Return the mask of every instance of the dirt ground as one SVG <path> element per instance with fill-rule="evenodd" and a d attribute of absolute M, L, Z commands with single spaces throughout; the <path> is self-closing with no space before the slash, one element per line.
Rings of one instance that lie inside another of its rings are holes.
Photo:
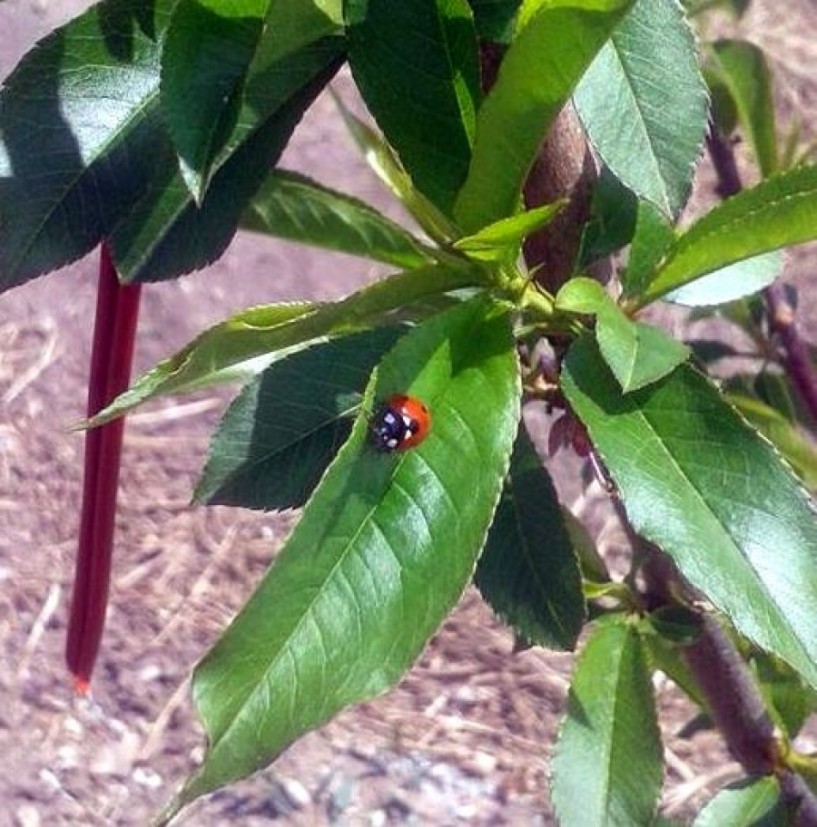
<path fill-rule="evenodd" d="M 0 827 L 145 825 L 203 752 L 203 736 L 192 712 L 185 678 L 248 594 L 294 524 L 296 514 L 264 515 L 242 510 L 191 508 L 189 496 L 206 454 L 207 436 L 227 398 L 222 392 L 179 399 L 134 414 L 127 428 L 111 609 L 91 702 L 73 698 L 62 658 L 79 507 L 82 437 L 68 428 L 83 415 L 94 292 L 94 262 L 93 257 L 0 298 L 0 742 Z M 546 789 L 547 763 L 565 696 L 572 657 L 534 649 L 512 655 L 513 639 L 471 590 L 415 667 L 392 694 L 349 711 L 292 747 L 273 768 L 189 808 L 179 825 L 521 825 L 553 824 Z M 231 311 L 257 302 L 339 296 L 380 273 L 368 263 L 241 235 L 217 265 L 173 284 L 150 286 L 145 292 L 136 369 L 143 370 Z M 718 787 L 738 774 L 714 735 L 702 733 L 687 741 L 674 734 L 693 712 L 668 681 L 657 684 L 667 742 L 666 814 L 687 816 Z M 812 73 L 817 14 L 809 0 L 788 3 L 783 13 L 769 0 L 759 3 L 743 26 L 774 55 L 783 85 L 784 108 L 815 124 L 817 88 Z M 299 129 L 285 163 L 384 206 L 389 201 L 355 154 L 326 97 L 321 99 Z M 89 3 L 8 0 L 0 5 L 0 77 L 36 39 Z M 581 496 L 565 485 L 563 495 L 577 513 L 589 516 L 605 554 L 624 554 L 627 546 L 598 489 Z M 790 274 L 802 285 L 815 284 L 813 252 L 791 257 Z M 813 296 L 803 296 L 806 318 L 815 319 Z"/>

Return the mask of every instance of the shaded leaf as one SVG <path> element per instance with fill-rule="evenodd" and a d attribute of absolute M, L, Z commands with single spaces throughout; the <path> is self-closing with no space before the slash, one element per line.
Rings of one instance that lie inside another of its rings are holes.
<path fill-rule="evenodd" d="M 732 345 L 719 339 L 696 339 L 692 340 L 687 340 L 687 344 L 690 348 L 695 358 L 705 366 L 710 366 L 720 360 L 738 355 L 739 351 Z"/>
<path fill-rule="evenodd" d="M 505 620 L 528 642 L 568 651 L 574 647 L 586 617 L 579 566 L 551 478 L 543 467 L 526 432 L 520 428 L 512 457 L 508 479 L 490 530 L 485 550 L 478 563 L 475 581 L 484 598 L 499 616 Z"/>
<path fill-rule="evenodd" d="M 167 0 L 146 4 L 140 0 L 106 0 L 54 32 L 34 47 L 5 81 L 0 99 L 0 289 L 4 290 L 73 261 L 93 249 L 141 195 L 155 166 L 171 166 L 174 162 L 171 145 L 159 117 L 159 68 L 160 42 L 173 1 Z"/>
<path fill-rule="evenodd" d="M 708 104 L 706 88 L 698 64 L 694 36 L 679 5 L 665 0 L 638 0 L 595 59 L 573 95 L 576 109 L 596 150 L 604 162 L 627 187 L 671 218 L 677 215 L 689 195 L 695 164 L 701 152 L 707 124 Z"/>
<path fill-rule="evenodd" d="M 231 0 L 230 4 L 216 0 L 178 0 L 174 8 L 162 51 L 161 88 L 163 114 L 179 158 L 182 176 L 197 203 L 201 202 L 208 185 L 213 162 L 230 133 L 239 110 L 241 87 L 261 35 L 268 0 Z"/>
<path fill-rule="evenodd" d="M 724 612 L 743 635 L 792 665 L 814 686 L 817 682 L 817 532 L 811 503 L 769 443 L 758 436 L 726 402 L 705 377 L 686 365 L 646 389 L 623 395 L 589 335 L 585 335 L 568 352 L 562 386 L 570 405 L 586 426 L 595 447 L 618 488 L 629 519 L 636 531 L 671 555 L 686 578 Z"/>
<path fill-rule="evenodd" d="M 513 36 L 514 19 L 523 0 L 469 0 L 474 16 L 476 29 L 480 39 L 509 44 Z"/>
<path fill-rule="evenodd" d="M 644 624 L 643 641 L 648 653 L 650 663 L 653 669 L 660 670 L 671 680 L 696 704 L 703 710 L 708 709 L 706 701 L 699 688 L 698 684 L 683 655 L 683 647 L 661 635 L 659 630 L 650 625 Z"/>
<path fill-rule="evenodd" d="M 605 167 L 601 172 L 594 186 L 590 209 L 590 217 L 582 231 L 581 244 L 578 258 L 577 269 L 581 270 L 594 261 L 607 256 L 627 245 L 631 240 L 635 231 L 638 206 L 636 196 L 629 190 Z"/>
<path fill-rule="evenodd" d="M 145 194 L 130 212 L 117 225 L 109 241 L 120 274 L 126 281 L 156 281 L 175 277 L 210 263 L 223 253 L 236 231 L 241 214 L 280 155 L 304 112 L 341 65 L 343 42 L 332 38 L 322 40 L 271 64 L 267 63 L 265 48 L 273 48 L 266 40 L 260 44 L 245 86 L 244 102 L 233 131 L 213 164 L 213 177 L 204 200 L 197 206 L 175 163 L 157 166 Z"/>
<path fill-rule="evenodd" d="M 643 645 L 635 627 L 620 620 L 599 625 L 587 640 L 575 666 L 568 702 L 567 714 L 562 724 L 552 764 L 551 796 L 561 827 L 650 824 L 657 806 L 662 774 L 662 754 L 650 673 Z"/>
<path fill-rule="evenodd" d="M 470 233 L 517 212 L 522 186 L 546 133 L 586 69 L 631 4 L 631 0 L 595 0 L 587 4 L 576 0 L 575 4 L 547 4 L 536 12 L 516 36 L 503 59 L 497 79 L 478 111 L 472 162 L 465 182 L 457 198 L 454 214 L 464 231 Z"/>
<path fill-rule="evenodd" d="M 627 297 L 637 297 L 646 289 L 660 262 L 675 243 L 676 235 L 671 225 L 659 210 L 650 203 L 642 201 L 638 203 L 635 233 L 633 237 L 626 269 L 621 276 L 623 295 Z"/>
<path fill-rule="evenodd" d="M 424 251 L 421 243 L 402 228 L 362 201 L 327 188 L 297 173 L 285 171 L 274 171 L 251 201 L 242 218 L 242 227 L 252 231 L 261 232 L 298 242 L 365 257 L 406 268 L 419 266 L 429 261 L 429 254 Z"/>
<path fill-rule="evenodd" d="M 301 734 L 325 721 L 345 706 L 375 696 L 398 681 L 457 600 L 471 576 L 499 496 L 518 423 L 520 384 L 508 313 L 493 311 L 488 303 L 478 299 L 439 316 L 404 336 L 382 363 L 365 396 L 366 407 L 398 390 L 411 393 L 428 403 L 434 424 L 427 439 L 409 452 L 382 453 L 372 448 L 366 418 L 361 416 L 306 507 L 298 527 L 249 602 L 194 673 L 194 699 L 210 739 L 204 762 L 166 813 L 168 817 L 184 803 L 267 764 Z"/>
<path fill-rule="evenodd" d="M 799 675 L 784 662 L 767 653 L 756 651 L 750 655 L 749 662 L 754 673 L 757 684 L 766 702 L 766 707 L 776 724 L 789 740 L 795 738 L 810 715 L 817 710 L 817 692 L 805 683 Z"/>
<path fill-rule="evenodd" d="M 306 501 L 330 462 L 348 436 L 370 373 L 385 351 L 393 345 L 400 331 L 394 328 L 384 328 L 317 345 L 274 364 L 248 384 L 228 409 L 212 438 L 208 460 L 195 493 L 198 502 L 264 509 L 298 508 Z"/>
<path fill-rule="evenodd" d="M 414 183 L 443 213 L 450 215 L 456 194 L 465 178 L 470 160 L 476 112 L 480 96 L 478 50 L 472 15 L 466 0 L 403 0 L 397 4 L 389 0 L 345 0 L 344 8 L 349 46 L 349 62 L 357 85 L 366 103 L 389 142 L 395 149 Z"/>

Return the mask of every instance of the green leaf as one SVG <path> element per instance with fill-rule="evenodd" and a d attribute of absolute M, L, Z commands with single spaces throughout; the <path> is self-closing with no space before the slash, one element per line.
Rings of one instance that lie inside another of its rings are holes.
<path fill-rule="evenodd" d="M 627 245 L 633 237 L 636 226 L 638 203 L 634 194 L 626 188 L 621 183 L 605 166 L 595 183 L 590 208 L 590 217 L 582 231 L 581 244 L 578 260 L 577 269 L 581 270 L 594 261 L 607 256 Z"/>
<path fill-rule="evenodd" d="M 445 214 L 450 215 L 455 197 L 467 174 L 475 125 L 475 115 L 480 96 L 478 48 L 471 11 L 466 0 L 403 0 L 397 4 L 389 0 L 345 0 L 344 7 L 349 45 L 349 62 L 357 85 L 366 103 L 389 142 L 395 149 L 416 186 Z"/>
<path fill-rule="evenodd" d="M 777 154 L 777 142 L 771 74 L 763 50 L 748 41 L 720 40 L 711 45 L 711 56 L 714 70 L 729 91 L 734 102 L 737 115 L 744 133 L 749 142 L 763 176 L 767 177 L 778 169 Z"/>
<path fill-rule="evenodd" d="M 424 251 L 421 243 L 402 228 L 366 204 L 354 198 L 327 188 L 296 173 L 283 171 L 273 171 L 251 202 L 242 218 L 242 228 L 368 258 L 405 268 L 416 267 L 429 262 L 429 254 Z"/>
<path fill-rule="evenodd" d="M 213 163 L 232 129 L 240 107 L 241 87 L 261 35 L 268 0 L 232 0 L 228 3 L 217 0 L 179 0 L 174 8 L 162 52 L 161 89 L 163 114 L 178 154 L 182 176 L 197 203 L 201 203 L 209 181 Z"/>
<path fill-rule="evenodd" d="M 262 306 L 243 311 L 204 332 L 173 356 L 163 361 L 136 381 L 133 386 L 90 421 L 94 427 L 119 416 L 149 399 L 173 393 L 188 392 L 222 383 L 248 379 L 282 357 L 327 338 L 355 333 L 393 320 L 390 313 L 424 297 L 437 295 L 445 290 L 474 285 L 473 276 L 466 270 L 451 270 L 435 265 L 400 274 L 373 284 L 333 304 L 319 305 L 306 303 Z"/>
<path fill-rule="evenodd" d="M 714 127 L 718 129 L 723 136 L 731 136 L 738 124 L 738 115 L 733 96 L 720 74 L 708 67 L 704 67 L 704 76 L 709 90 L 711 117 Z"/>
<path fill-rule="evenodd" d="M 5 290 L 68 263 L 89 252 L 131 208 L 155 167 L 174 164 L 171 145 L 161 124 L 158 104 L 160 41 L 173 0 L 146 4 L 140 0 L 106 0 L 48 36 L 31 50 L 5 82 L 0 97 L 0 289 Z"/>
<path fill-rule="evenodd" d="M 812 491 L 817 490 L 817 445 L 803 433 L 777 409 L 755 398 L 744 394 L 730 393 L 727 398 L 753 425 L 771 441 L 801 479 L 804 485 Z"/>
<path fill-rule="evenodd" d="M 512 457 L 509 476 L 476 571 L 475 582 L 488 604 L 527 641 L 555 649 L 572 650 L 586 618 L 579 566 L 551 478 L 543 467 L 526 432 L 520 429 Z"/>
<path fill-rule="evenodd" d="M 241 214 L 280 155 L 304 112 L 340 66 L 343 42 L 330 37 L 269 64 L 267 52 L 276 45 L 263 39 L 250 69 L 244 89 L 243 105 L 231 134 L 213 164 L 213 177 L 203 202 L 197 206 L 176 164 L 158 165 L 145 194 L 125 218 L 118 223 L 110 239 L 111 248 L 120 274 L 126 281 L 156 281 L 174 277 L 212 262 L 224 251 L 235 233 Z"/>
<path fill-rule="evenodd" d="M 677 215 L 689 195 L 695 164 L 701 151 L 707 125 L 708 107 L 707 91 L 698 64 L 694 37 L 681 8 L 675 3 L 664 0 L 637 0 L 629 13 L 600 52 L 577 88 L 574 97 L 576 108 L 591 141 L 603 161 L 627 187 L 671 218 Z"/>
<path fill-rule="evenodd" d="M 326 468 L 348 436 L 370 373 L 385 351 L 393 345 L 401 331 L 396 328 L 383 328 L 320 344 L 275 363 L 252 381 L 229 407 L 212 439 L 208 460 L 194 496 L 197 502 L 263 509 L 299 508 L 310 495 Z"/>
<path fill-rule="evenodd" d="M 433 421 L 429 437 L 408 452 L 382 453 L 371 446 L 367 418 L 359 416 L 351 435 L 316 490 L 290 540 L 242 612 L 196 670 L 192 692 L 209 738 L 207 756 L 167 814 L 194 798 L 266 765 L 303 733 L 323 723 L 346 706 L 375 696 L 398 681 L 456 602 L 471 577 L 500 493 L 518 424 L 520 384 L 509 314 L 478 298 L 433 319 L 404 336 L 383 361 L 365 396 L 366 407 L 396 391 L 408 392 L 428 403 Z"/>
<path fill-rule="evenodd" d="M 383 137 L 352 113 L 339 96 L 333 95 L 343 120 L 353 139 L 370 167 L 401 203 L 430 238 L 442 245 L 462 235 L 454 225 L 414 184 L 399 159 Z"/>
<path fill-rule="evenodd" d="M 689 366 L 683 366 L 650 387 L 624 396 L 589 335 L 575 342 L 566 359 L 562 388 L 574 411 L 586 425 L 593 444 L 616 484 L 634 529 L 671 555 L 686 578 L 724 612 L 742 635 L 791 664 L 813 685 L 817 685 L 817 529 L 811 503 L 769 443 L 758 436 L 728 404 L 706 378 Z"/>
<path fill-rule="evenodd" d="M 625 393 L 641 389 L 665 377 L 688 359 L 690 352 L 687 346 L 673 338 L 659 328 L 638 321 L 633 322 L 616 307 L 617 313 L 609 312 L 602 314 L 597 325 L 596 333 L 601 350 L 613 370 Z"/>
<path fill-rule="evenodd" d="M 505 55 L 496 82 L 479 108 L 471 166 L 455 206 L 454 215 L 466 233 L 473 233 L 485 226 L 515 213 L 519 207 L 522 186 L 546 133 L 586 69 L 631 4 L 631 0 L 552 0 L 544 3 L 518 34 Z"/>
<path fill-rule="evenodd" d="M 557 295 L 556 300 L 556 308 L 577 313 L 595 315 L 604 312 L 613 301 L 604 288 L 599 282 L 587 277 L 575 277 L 564 284 Z"/>
<path fill-rule="evenodd" d="M 773 282 L 782 272 L 784 265 L 784 257 L 781 251 L 775 250 L 751 258 L 736 262 L 700 278 L 669 293 L 664 298 L 668 301 L 689 306 L 711 306 L 730 302 L 758 292 Z"/>
<path fill-rule="evenodd" d="M 453 245 L 456 249 L 474 259 L 485 261 L 513 261 L 518 257 L 523 240 L 529 235 L 549 223 L 564 206 L 566 202 L 560 201 L 555 203 L 531 209 L 498 221 L 483 228 L 474 234 L 460 238 Z"/>
<path fill-rule="evenodd" d="M 627 266 L 621 278 L 624 297 L 639 297 L 647 287 L 660 262 L 675 243 L 676 236 L 672 227 L 660 211 L 650 203 L 642 201 L 638 203 L 635 233 L 632 240 Z"/>
<path fill-rule="evenodd" d="M 759 827 L 786 827 L 790 822 L 786 815 L 780 799 L 780 792 L 777 780 L 771 776 L 752 779 L 744 779 L 729 785 L 720 791 L 703 809 L 694 821 L 693 827 Z"/>
<path fill-rule="evenodd" d="M 594 314 L 597 318 L 595 332 L 601 353 L 625 392 L 633 391 L 657 381 L 672 371 L 689 357 L 689 349 L 659 329 L 630 319 L 613 300 L 599 283 L 589 278 L 579 277 L 565 283 L 556 298 L 556 308 L 563 310 Z"/>
<path fill-rule="evenodd" d="M 757 651 L 752 653 L 749 661 L 755 676 L 759 688 L 766 702 L 766 706 L 776 724 L 789 740 L 795 738 L 811 714 L 817 711 L 817 692 L 805 683 L 800 676 L 785 663 L 767 653 Z"/>
<path fill-rule="evenodd" d="M 644 825 L 651 824 L 657 805 L 662 773 L 661 747 L 650 674 L 644 647 L 636 628 L 624 620 L 598 626 L 588 639 L 576 664 L 569 694 L 567 715 L 563 722 L 552 763 L 551 789 L 553 804 L 562 827 L 590 827 L 612 825 Z"/>
<path fill-rule="evenodd" d="M 804 166 L 770 177 L 753 188 L 745 190 L 720 204 L 696 222 L 680 237 L 640 298 L 640 304 L 644 305 L 696 279 L 734 263 L 760 254 L 817 238 L 817 166 Z"/>

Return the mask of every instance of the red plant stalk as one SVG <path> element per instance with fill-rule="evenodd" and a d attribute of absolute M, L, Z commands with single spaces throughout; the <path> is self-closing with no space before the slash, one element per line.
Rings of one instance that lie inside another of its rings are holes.
<path fill-rule="evenodd" d="M 74 677 L 74 686 L 77 694 L 89 693 L 91 675 L 98 655 L 108 600 L 118 484 L 124 424 L 124 419 L 120 418 L 86 432 L 83 489 L 78 548 L 66 650 L 67 664 Z M 103 243 L 100 253 L 98 292 L 88 391 L 88 417 L 95 415 L 128 386 L 133 359 L 141 286 L 120 284 L 108 247 Z"/>

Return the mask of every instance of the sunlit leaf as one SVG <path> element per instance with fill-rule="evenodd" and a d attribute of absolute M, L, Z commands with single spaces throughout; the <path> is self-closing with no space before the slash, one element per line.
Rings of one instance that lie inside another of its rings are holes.
<path fill-rule="evenodd" d="M 595 333 L 601 353 L 625 392 L 633 391 L 655 382 L 669 373 L 688 358 L 690 349 L 658 328 L 630 319 L 597 281 L 579 276 L 566 282 L 556 297 L 557 309 L 596 315 Z"/>
<path fill-rule="evenodd" d="M 409 452 L 383 453 L 372 447 L 367 419 L 362 415 L 305 509 L 299 525 L 260 586 L 216 646 L 196 669 L 193 695 L 209 738 L 206 757 L 166 815 L 194 798 L 266 765 L 298 736 L 328 719 L 343 707 L 379 694 L 401 678 L 458 598 L 471 576 L 498 499 L 518 424 L 520 385 L 509 315 L 478 299 L 437 317 L 406 335 L 383 361 L 363 403 L 369 406 L 399 389 L 425 400 L 434 423 L 427 439 Z"/>
<path fill-rule="evenodd" d="M 91 420 L 94 425 L 102 424 L 153 398 L 171 393 L 182 393 L 226 382 L 249 379 L 277 360 L 320 341 L 362 331 L 394 320 L 394 312 L 425 296 L 437 296 L 441 290 L 473 285 L 474 277 L 466 270 L 451 270 L 441 266 L 432 265 L 385 279 L 367 287 L 333 304 L 280 304 L 250 308 L 205 331 L 176 354 L 160 363 L 137 380 L 132 387 Z"/>
<path fill-rule="evenodd" d="M 746 424 L 705 377 L 686 364 L 644 390 L 624 395 L 588 335 L 577 341 L 568 353 L 562 387 L 572 407 L 587 427 L 591 440 L 616 485 L 634 530 L 670 554 L 686 578 L 724 612 L 742 634 L 792 665 L 813 686 L 817 685 L 817 550 L 817 527 L 812 506 L 797 480 L 783 464 L 774 448 Z"/>
<path fill-rule="evenodd" d="M 503 59 L 497 80 L 478 111 L 472 162 L 455 207 L 455 216 L 465 232 L 470 233 L 516 212 L 519 208 L 522 186 L 547 131 L 588 66 L 630 6 L 631 0 L 576 1 L 544 3 L 516 36 Z"/>
<path fill-rule="evenodd" d="M 662 774 L 661 747 L 650 673 L 643 643 L 635 626 L 619 621 L 598 626 L 587 640 L 576 664 L 571 683 L 567 714 L 562 724 L 552 763 L 551 794 L 561 827 L 606 827 L 610 825 L 645 825 L 651 823 L 657 806 Z"/>
<path fill-rule="evenodd" d="M 727 824 L 731 827 L 786 827 L 790 822 L 780 799 L 780 790 L 777 780 L 772 777 L 761 777 L 754 779 L 744 779 L 729 785 L 719 792 L 715 796 L 702 810 L 693 823 L 693 827 L 723 827 Z"/>
<path fill-rule="evenodd" d="M 804 166 L 770 177 L 753 188 L 744 190 L 715 207 L 680 236 L 639 299 L 639 304 L 646 304 L 701 277 L 734 263 L 763 253 L 812 240 L 817 238 L 817 166 Z"/>
<path fill-rule="evenodd" d="M 467 174 L 480 94 L 478 48 L 471 10 L 466 0 L 345 0 L 344 8 L 349 46 L 349 62 L 357 85 L 367 105 L 416 186 L 445 214 L 450 215 L 456 195 Z"/>
<path fill-rule="evenodd" d="M 622 182 L 642 199 L 649 201 L 668 217 L 676 216 L 689 195 L 695 164 L 701 152 L 707 124 L 707 91 L 698 65 L 695 39 L 682 11 L 676 3 L 659 0 L 636 0 L 635 4 L 597 56 L 576 90 L 574 100 L 579 115 L 598 154 Z"/>

